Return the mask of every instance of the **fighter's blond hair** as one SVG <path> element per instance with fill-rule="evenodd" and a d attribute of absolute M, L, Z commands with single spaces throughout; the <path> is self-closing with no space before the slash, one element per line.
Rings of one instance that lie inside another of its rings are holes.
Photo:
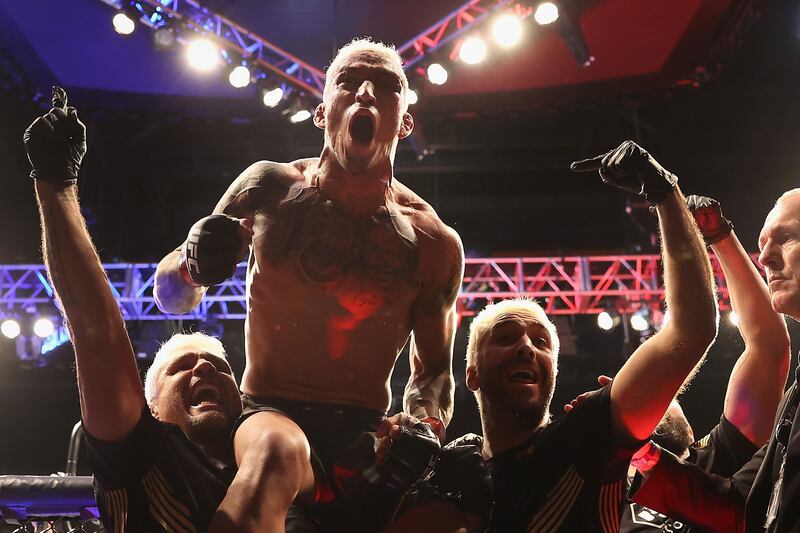
<path fill-rule="evenodd" d="M 404 96 L 408 94 L 409 85 L 407 77 L 403 69 L 403 60 L 394 46 L 377 41 L 374 41 L 368 37 L 354 39 L 340 48 L 332 61 L 326 70 L 326 77 L 324 91 L 326 93 L 333 82 L 337 71 L 346 57 L 355 53 L 362 53 L 373 54 L 378 57 L 385 57 L 395 67 L 400 76 Z"/>
<path fill-rule="evenodd" d="M 554 367 L 556 366 L 560 345 L 556 327 L 549 319 L 541 306 L 532 299 L 522 298 L 514 298 L 491 304 L 484 308 L 471 322 L 466 358 L 467 367 L 476 366 L 478 353 L 482 346 L 488 333 L 500 317 L 513 311 L 526 311 L 530 313 L 547 329 L 550 334 Z"/>
<path fill-rule="evenodd" d="M 201 332 L 194 332 L 189 334 L 177 333 L 161 345 L 154 358 L 153 362 L 147 371 L 144 384 L 145 397 L 149 406 L 157 394 L 157 377 L 162 368 L 176 356 L 185 352 L 179 352 L 180 348 L 190 345 L 196 349 L 200 349 L 227 360 L 227 355 L 221 342 L 216 338 Z"/>
<path fill-rule="evenodd" d="M 794 188 L 784 192 L 780 197 L 776 200 L 775 205 L 778 205 L 781 201 L 785 200 L 789 197 L 795 196 L 799 194 L 800 194 L 800 188 Z"/>

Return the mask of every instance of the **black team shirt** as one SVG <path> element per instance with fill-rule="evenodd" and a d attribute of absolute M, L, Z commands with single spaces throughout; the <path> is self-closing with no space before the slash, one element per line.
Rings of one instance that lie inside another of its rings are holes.
<path fill-rule="evenodd" d="M 578 406 L 559 420 L 550 423 L 521 445 L 497 455 L 488 461 L 494 483 L 495 501 L 491 529 L 498 533 L 535 532 L 551 532 L 588 533 L 592 532 L 617 533 L 620 525 L 619 518 L 626 487 L 627 466 L 632 455 L 643 443 L 629 442 L 624 444 L 615 442 L 611 428 L 610 385 L 592 393 Z"/>
<path fill-rule="evenodd" d="M 86 434 L 89 456 L 94 475 L 95 495 L 105 530 L 109 533 L 136 533 L 169 532 L 180 533 L 205 532 L 234 475 L 233 470 L 207 456 L 200 447 L 191 442 L 183 431 L 176 426 L 155 420 L 146 407 L 137 426 L 122 442 L 110 444 L 99 441 Z"/>

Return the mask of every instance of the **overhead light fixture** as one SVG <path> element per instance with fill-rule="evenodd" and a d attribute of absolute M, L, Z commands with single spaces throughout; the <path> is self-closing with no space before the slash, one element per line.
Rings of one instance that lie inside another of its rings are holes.
<path fill-rule="evenodd" d="M 646 331 L 650 326 L 649 322 L 645 317 L 643 312 L 639 311 L 630 316 L 630 324 L 633 329 L 639 332 Z"/>
<path fill-rule="evenodd" d="M 541 2 L 536 8 L 534 14 L 534 20 L 540 25 L 548 25 L 559 19 L 559 10 L 557 5 L 552 2 Z"/>
<path fill-rule="evenodd" d="M 463 41 L 459 49 L 459 58 L 465 63 L 472 65 L 478 64 L 484 60 L 487 54 L 487 46 L 483 39 L 476 36 L 467 38 Z"/>
<path fill-rule="evenodd" d="M 133 33 L 136 24 L 134 20 L 124 12 L 120 11 L 115 14 L 112 20 L 112 24 L 116 32 L 121 35 L 129 35 Z"/>
<path fill-rule="evenodd" d="M 220 53 L 218 47 L 208 39 L 204 38 L 196 38 L 190 42 L 187 48 L 187 58 L 190 65 L 197 70 L 203 72 L 208 72 L 220 64 Z"/>
<path fill-rule="evenodd" d="M 441 64 L 437 63 L 433 63 L 428 66 L 427 71 L 427 75 L 428 79 L 432 84 L 437 85 L 442 85 L 446 83 L 448 78 L 448 72 Z"/>
<path fill-rule="evenodd" d="M 312 115 L 311 111 L 307 109 L 299 109 L 290 116 L 289 119 L 291 123 L 298 123 L 303 122 L 309 119 Z"/>
<path fill-rule="evenodd" d="M 406 100 L 408 105 L 415 105 L 419 100 L 419 96 L 417 92 L 413 89 L 409 88 L 407 92 Z"/>
<path fill-rule="evenodd" d="M 578 22 L 571 13 L 565 10 L 561 15 L 558 27 L 558 31 L 574 58 L 578 66 L 582 68 L 588 67 L 595 61 L 595 57 L 590 54 L 588 45 L 582 33 L 580 26 Z"/>
<path fill-rule="evenodd" d="M 614 319 L 607 311 L 603 311 L 597 315 L 597 324 L 599 328 L 605 331 L 611 330 L 614 326 Z"/>
<path fill-rule="evenodd" d="M 21 327 L 18 321 L 14 319 L 5 319 L 0 326 L 0 332 L 6 337 L 10 339 L 14 339 L 19 335 L 21 331 Z"/>
<path fill-rule="evenodd" d="M 284 92 L 281 86 L 279 85 L 272 88 L 267 88 L 262 91 L 262 102 L 266 107 L 273 108 L 279 104 L 283 98 Z"/>
<path fill-rule="evenodd" d="M 33 330 L 36 335 L 41 338 L 45 338 L 50 336 L 55 330 L 55 327 L 52 321 L 49 318 L 43 317 L 36 320 L 33 326 Z"/>
<path fill-rule="evenodd" d="M 512 13 L 506 13 L 497 17 L 493 23 L 491 31 L 495 42 L 502 47 L 509 48 L 515 45 L 521 40 L 523 32 L 523 25 L 520 17 Z"/>
<path fill-rule="evenodd" d="M 249 85 L 251 76 L 250 70 L 244 65 L 238 65 L 233 68 L 230 72 L 228 78 L 231 85 L 235 88 L 243 88 Z"/>

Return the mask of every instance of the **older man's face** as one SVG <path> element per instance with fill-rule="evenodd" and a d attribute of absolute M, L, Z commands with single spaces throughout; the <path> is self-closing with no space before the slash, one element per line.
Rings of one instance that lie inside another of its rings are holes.
<path fill-rule="evenodd" d="M 242 407 L 236 384 L 227 361 L 220 356 L 207 352 L 202 346 L 189 343 L 175 348 L 173 356 L 159 371 L 156 380 L 158 391 L 150 406 L 158 420 L 178 425 L 191 439 L 200 438 L 210 433 L 227 430 L 241 413 Z"/>
<path fill-rule="evenodd" d="M 788 315 L 800 321 L 800 194 L 787 197 L 778 203 L 768 215 L 759 237 L 759 261 L 766 270 L 772 307 L 777 312 Z"/>

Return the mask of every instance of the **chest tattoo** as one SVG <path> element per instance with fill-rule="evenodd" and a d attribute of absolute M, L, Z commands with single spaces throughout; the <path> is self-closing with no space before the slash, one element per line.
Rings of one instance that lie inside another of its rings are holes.
<path fill-rule="evenodd" d="M 360 300 L 375 298 L 375 292 L 385 292 L 402 282 L 411 282 L 417 266 L 418 250 L 414 229 L 406 219 L 383 206 L 369 218 L 356 219 L 341 210 L 332 201 L 325 198 L 314 188 L 307 188 L 289 196 L 270 217 L 265 244 L 266 258 L 276 264 L 295 263 L 305 280 L 355 293 Z"/>

